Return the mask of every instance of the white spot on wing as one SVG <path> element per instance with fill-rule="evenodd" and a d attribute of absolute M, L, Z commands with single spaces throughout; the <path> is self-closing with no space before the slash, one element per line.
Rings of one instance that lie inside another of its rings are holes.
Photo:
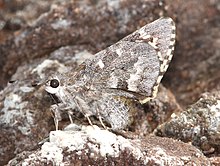
<path fill-rule="evenodd" d="M 111 76 L 108 82 L 109 86 L 109 87 L 113 88 L 117 88 L 118 82 L 118 78 L 116 76 L 112 75 Z"/>
<path fill-rule="evenodd" d="M 137 83 L 140 78 L 142 73 L 143 73 L 143 69 L 141 64 L 139 64 L 143 62 L 138 58 L 138 60 L 134 65 L 135 70 L 136 68 L 136 73 L 134 74 L 130 74 L 130 78 L 127 80 L 128 86 L 128 90 L 132 91 L 136 91 L 138 90 L 137 87 L 138 83 Z"/>
<path fill-rule="evenodd" d="M 144 39 L 145 40 L 150 38 L 152 36 L 150 35 L 146 35 L 146 32 L 145 32 L 141 34 L 140 32 L 140 38 Z"/>
<path fill-rule="evenodd" d="M 122 55 L 121 49 L 116 49 L 116 52 L 120 58 L 121 54 Z"/>
<path fill-rule="evenodd" d="M 130 77 L 128 81 L 127 80 L 128 86 L 128 90 L 133 91 L 137 91 L 137 86 L 136 81 L 140 78 L 137 74 L 137 73 L 133 74 L 130 74 Z"/>
<path fill-rule="evenodd" d="M 97 66 L 98 66 L 102 69 L 103 69 L 105 65 L 104 64 L 102 60 L 100 59 L 97 64 Z"/>

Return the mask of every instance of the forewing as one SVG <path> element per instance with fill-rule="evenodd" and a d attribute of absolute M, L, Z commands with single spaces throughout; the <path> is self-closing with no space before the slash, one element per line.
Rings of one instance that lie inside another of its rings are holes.
<path fill-rule="evenodd" d="M 94 58 L 85 62 L 84 65 L 85 68 L 83 77 L 88 79 L 90 85 L 90 89 L 104 91 L 109 92 L 109 90 L 115 90 L 116 95 L 120 95 L 126 97 L 130 96 L 137 99 L 142 100 L 142 102 L 146 102 L 149 99 L 155 97 L 157 92 L 158 86 L 162 78 L 164 73 L 167 69 L 169 63 L 171 59 L 175 41 L 175 26 L 171 18 L 163 18 L 146 25 L 123 39 L 117 43 L 102 51 L 96 54 Z"/>
<path fill-rule="evenodd" d="M 159 77 L 160 62 L 156 50 L 146 43 L 129 41 L 121 41 L 116 44 L 101 52 L 98 55 L 94 60 L 92 64 L 96 63 L 97 71 L 95 75 L 92 80 L 91 79 L 93 88 L 98 89 L 117 89 L 118 91 L 122 91 L 134 94 L 136 96 L 150 96 L 152 92 L 152 88 L 156 82 L 155 78 Z"/>

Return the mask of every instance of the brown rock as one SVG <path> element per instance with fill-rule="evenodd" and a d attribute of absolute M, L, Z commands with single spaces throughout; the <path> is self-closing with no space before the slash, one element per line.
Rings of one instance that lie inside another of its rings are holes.
<path fill-rule="evenodd" d="M 175 54 L 171 64 L 164 81 L 166 87 L 169 87 L 176 97 L 181 106 L 185 108 L 190 104 L 196 102 L 201 94 L 205 92 L 214 90 L 219 89 L 220 75 L 220 32 L 219 34 L 220 24 L 219 22 L 220 18 L 220 10 L 219 8 L 220 2 L 215 0 L 213 2 L 212 0 L 176 1 L 174 4 L 172 0 L 165 0 L 169 7 L 166 11 L 176 20 L 177 28 L 177 41 L 175 50 Z"/>
<path fill-rule="evenodd" d="M 220 91 L 213 93 L 206 93 L 202 95 L 198 102 L 197 102 L 181 113 L 176 115 L 173 114 L 171 120 L 158 127 L 154 134 L 167 137 L 171 137 L 186 142 L 190 142 L 194 145 L 200 148 L 205 154 L 209 155 L 215 153 L 219 154 L 219 149 L 220 143 L 219 139 L 220 135 L 220 123 L 219 125 L 220 119 Z"/>

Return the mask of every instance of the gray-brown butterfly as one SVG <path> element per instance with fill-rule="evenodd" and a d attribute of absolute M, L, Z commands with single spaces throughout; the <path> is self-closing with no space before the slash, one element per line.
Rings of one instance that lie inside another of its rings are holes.
<path fill-rule="evenodd" d="M 78 67 L 75 71 L 71 71 L 66 75 L 59 78 L 56 75 L 49 78 L 44 89 L 48 92 L 55 95 L 60 99 L 61 103 L 57 106 L 53 106 L 53 110 L 63 109 L 66 108 L 76 110 L 84 114 L 88 119 L 91 125 L 92 123 L 89 118 L 91 115 L 98 117 L 100 121 L 104 126 L 102 120 L 110 124 L 113 130 L 123 129 L 131 123 L 132 119 L 131 108 L 126 101 L 129 100 L 134 100 L 141 103 L 145 103 L 156 96 L 159 84 L 171 61 L 174 49 L 175 39 L 175 24 L 171 18 L 162 18 L 146 25 L 104 50 L 99 52 L 91 59 L 87 60 Z M 56 128 L 58 128 L 58 118 L 56 118 Z"/>

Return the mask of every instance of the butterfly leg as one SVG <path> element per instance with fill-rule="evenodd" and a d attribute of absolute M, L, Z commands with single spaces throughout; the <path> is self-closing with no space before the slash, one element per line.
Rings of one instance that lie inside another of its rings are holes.
<path fill-rule="evenodd" d="M 100 122 L 103 127 L 103 128 L 107 130 L 108 129 L 105 125 L 102 120 L 102 118 L 99 112 L 100 111 L 96 111 L 98 112 L 98 117 Z"/>
<path fill-rule="evenodd" d="M 73 115 L 72 111 L 68 111 L 68 116 L 71 123 L 72 124 L 73 124 L 72 113 Z"/>
<path fill-rule="evenodd" d="M 53 115 L 55 125 L 55 129 L 58 130 L 59 126 L 58 127 L 59 121 L 63 120 L 62 119 L 62 116 L 61 115 L 63 111 L 68 110 L 67 112 L 68 114 L 69 119 L 72 125 L 73 121 L 72 116 L 72 111 L 68 109 L 72 109 L 70 107 L 63 103 L 57 103 L 59 104 L 55 104 L 51 106 L 51 111 Z"/>
<path fill-rule="evenodd" d="M 93 124 L 90 119 L 88 115 L 85 115 L 85 116 L 87 119 L 90 125 L 93 126 Z"/>
<path fill-rule="evenodd" d="M 97 116 L 102 126 L 105 130 L 108 130 L 108 126 L 107 128 L 103 121 L 102 118 L 101 113 L 100 115 L 100 110 L 101 110 L 100 106 L 98 104 L 94 106 L 96 107 L 95 108 Z"/>
<path fill-rule="evenodd" d="M 61 112 L 60 112 L 58 104 L 55 104 L 51 106 L 51 111 L 53 115 L 54 122 L 55 126 L 55 129 L 58 130 L 58 125 L 60 120 L 61 121 L 62 120 L 61 116 Z"/>

